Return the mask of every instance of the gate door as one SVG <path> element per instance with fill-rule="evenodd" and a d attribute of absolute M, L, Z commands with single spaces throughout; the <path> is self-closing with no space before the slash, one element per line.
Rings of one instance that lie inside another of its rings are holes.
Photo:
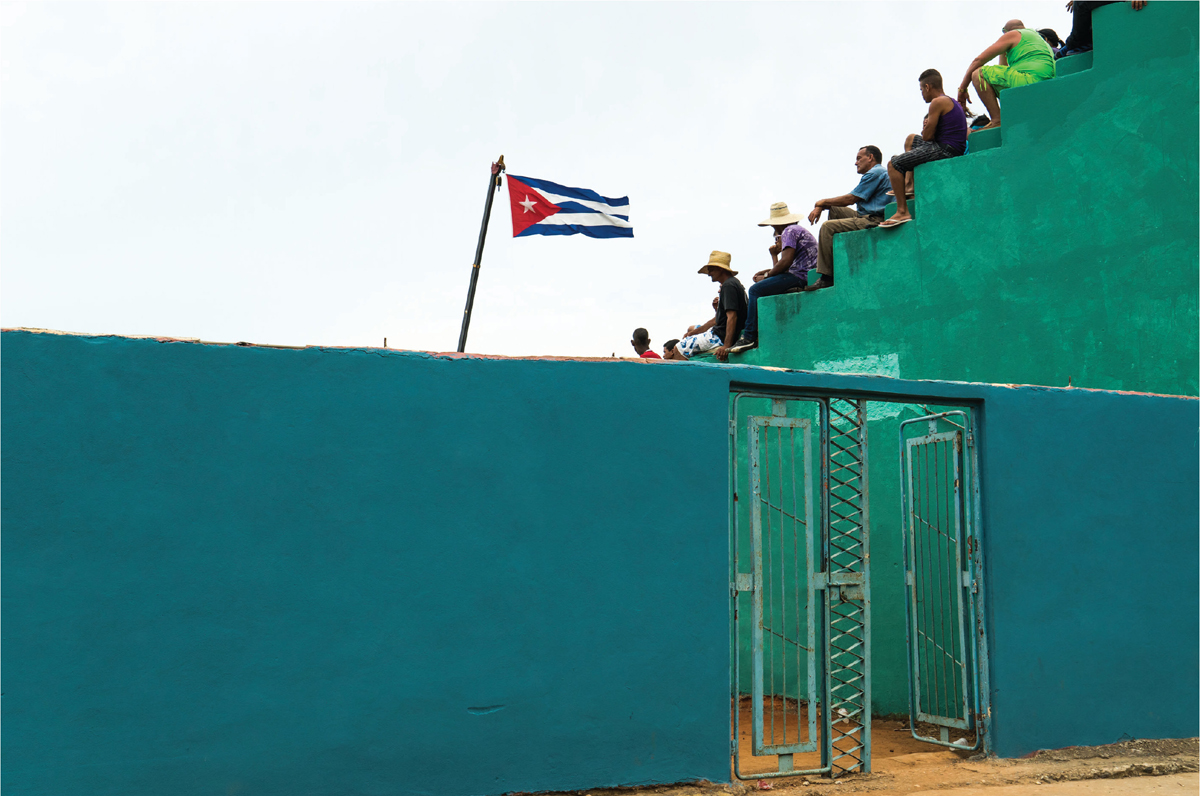
<path fill-rule="evenodd" d="M 983 642 L 982 614 L 979 597 L 982 574 L 978 525 L 978 482 L 971 417 L 962 410 L 907 420 L 900 424 L 907 624 L 906 633 L 909 651 L 910 717 L 913 736 L 921 740 L 961 749 L 978 749 L 983 742 L 984 726 L 980 701 Z"/>
<path fill-rule="evenodd" d="M 822 772 L 835 777 L 851 771 L 869 771 L 869 595 L 867 561 L 865 401 L 786 397 L 738 392 L 733 400 L 731 534 L 733 752 L 736 777 L 747 779 Z M 745 771 L 749 763 L 738 753 L 743 723 L 749 722 L 753 756 L 777 756 L 776 771 Z M 764 409 L 770 400 L 770 416 L 752 414 L 739 421 L 738 400 L 748 398 Z M 739 506 L 749 521 L 749 539 L 739 536 Z M 819 461 L 819 482 L 814 484 L 814 457 Z"/>

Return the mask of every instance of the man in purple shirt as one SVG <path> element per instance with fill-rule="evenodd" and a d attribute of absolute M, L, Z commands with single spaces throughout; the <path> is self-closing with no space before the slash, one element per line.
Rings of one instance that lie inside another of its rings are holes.
<path fill-rule="evenodd" d="M 897 209 L 895 214 L 878 226 L 882 229 L 892 229 L 911 220 L 906 197 L 906 175 L 921 164 L 963 155 L 966 147 L 968 127 L 965 113 L 959 103 L 944 94 L 942 77 L 937 70 L 927 69 L 919 77 L 919 86 L 923 100 L 930 105 L 921 134 L 913 137 L 911 150 L 892 157 L 888 166 L 888 173 L 895 197 Z"/>
<path fill-rule="evenodd" d="M 769 248 L 773 267 L 757 272 L 753 277 L 754 283 L 748 291 L 749 305 L 745 326 L 739 340 L 729 349 L 733 354 L 757 347 L 757 302 L 761 297 L 781 294 L 807 285 L 809 271 L 815 267 L 818 255 L 818 244 L 813 235 L 799 224 L 803 219 L 803 215 L 790 213 L 785 203 L 779 202 L 771 206 L 769 217 L 758 226 L 771 226 L 775 234 L 775 241 Z"/>

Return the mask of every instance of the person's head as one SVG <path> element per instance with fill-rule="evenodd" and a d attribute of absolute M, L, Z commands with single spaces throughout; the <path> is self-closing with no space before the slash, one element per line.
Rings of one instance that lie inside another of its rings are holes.
<path fill-rule="evenodd" d="M 671 339 L 664 344 L 663 351 L 664 358 L 670 358 L 675 349 L 676 344 L 680 341 L 677 339 Z"/>
<path fill-rule="evenodd" d="M 729 253 L 713 250 L 707 263 L 699 269 L 698 273 L 707 275 L 715 282 L 723 284 L 727 279 L 738 274 L 730 267 L 731 257 Z"/>
<path fill-rule="evenodd" d="M 976 129 L 981 128 L 990 123 L 990 117 L 981 114 L 973 119 L 970 124 L 970 129 Z"/>
<path fill-rule="evenodd" d="M 1012 31 L 1023 29 L 1026 27 L 1020 19 L 1013 19 L 1006 22 L 1002 30 L 1002 33 L 1006 34 Z"/>
<path fill-rule="evenodd" d="M 635 350 L 640 355 L 649 349 L 650 338 L 647 330 L 639 327 L 635 329 L 632 335 L 631 344 Z"/>
<path fill-rule="evenodd" d="M 857 173 L 863 174 L 882 162 L 882 154 L 880 149 L 873 145 L 868 145 L 863 147 L 858 150 L 855 161 Z"/>
<path fill-rule="evenodd" d="M 1063 43 L 1054 29 L 1045 28 L 1047 29 L 1040 29 L 1037 31 L 1050 46 L 1054 48 L 1060 47 Z"/>
<path fill-rule="evenodd" d="M 935 98 L 943 94 L 943 80 L 941 74 L 935 69 L 927 69 L 919 75 L 919 85 L 922 97 L 925 102 L 929 103 Z"/>

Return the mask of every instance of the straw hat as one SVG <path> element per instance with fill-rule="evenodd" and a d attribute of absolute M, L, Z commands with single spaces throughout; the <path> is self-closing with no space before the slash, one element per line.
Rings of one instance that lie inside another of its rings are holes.
<path fill-rule="evenodd" d="M 764 221 L 758 223 L 759 226 L 766 226 L 789 225 L 798 223 L 803 219 L 803 215 L 789 213 L 788 205 L 782 202 L 778 202 L 771 205 L 770 212 L 770 218 Z"/>
<path fill-rule="evenodd" d="M 729 253 L 718 251 L 713 251 L 710 256 L 708 263 L 699 269 L 698 273 L 703 274 L 707 274 L 709 268 L 713 267 L 725 270 L 732 275 L 736 276 L 738 272 L 730 268 L 731 256 Z"/>

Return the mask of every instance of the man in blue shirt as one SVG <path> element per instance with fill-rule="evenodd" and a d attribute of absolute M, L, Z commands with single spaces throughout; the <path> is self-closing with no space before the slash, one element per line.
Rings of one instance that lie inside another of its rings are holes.
<path fill-rule="evenodd" d="M 816 270 L 820 273 L 817 282 L 807 287 L 809 291 L 830 287 L 834 284 L 832 248 L 832 236 L 842 232 L 867 229 L 877 226 L 883 219 L 883 213 L 890 199 L 887 195 L 890 183 L 886 168 L 882 164 L 882 154 L 878 147 L 872 145 L 858 149 L 855 162 L 857 173 L 861 175 L 859 183 L 850 193 L 840 196 L 819 200 L 808 217 L 809 224 L 816 224 L 824 210 L 829 209 L 829 217 L 820 229 Z M 851 209 L 850 205 L 857 205 L 857 210 Z"/>

